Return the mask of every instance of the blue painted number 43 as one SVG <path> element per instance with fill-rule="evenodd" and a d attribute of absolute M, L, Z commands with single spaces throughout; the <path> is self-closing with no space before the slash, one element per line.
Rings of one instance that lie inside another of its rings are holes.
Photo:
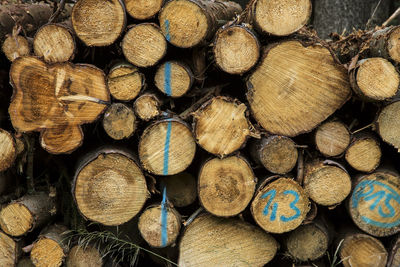
<path fill-rule="evenodd" d="M 270 215 L 270 219 L 271 221 L 275 221 L 277 216 L 277 212 L 279 203 L 273 201 L 276 196 L 276 191 L 277 190 L 273 189 L 268 191 L 261 196 L 261 199 L 265 199 L 269 197 L 269 199 L 263 211 L 263 215 L 267 216 Z M 296 205 L 299 201 L 299 197 L 298 192 L 291 190 L 287 190 L 283 192 L 283 195 L 292 195 L 294 196 L 294 200 L 289 204 L 289 206 L 295 213 L 294 215 L 287 217 L 283 215 L 280 216 L 280 221 L 284 222 L 288 222 L 293 220 L 297 218 L 301 215 L 301 213 L 299 209 Z M 272 210 L 270 214 L 270 212 L 271 206 L 272 204 Z"/>

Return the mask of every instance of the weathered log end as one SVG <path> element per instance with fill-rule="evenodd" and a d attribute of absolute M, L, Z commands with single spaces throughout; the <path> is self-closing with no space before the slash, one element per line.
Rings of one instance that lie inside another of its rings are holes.
<path fill-rule="evenodd" d="M 164 0 L 126 0 L 124 1 L 125 3 L 126 9 L 129 15 L 138 20 L 144 20 L 149 19 L 155 16 L 160 10 L 164 2 Z"/>
<path fill-rule="evenodd" d="M 18 250 L 17 244 L 12 238 L 8 236 L 4 233 L 0 231 L 0 265 L 3 266 L 8 267 L 14 267 L 17 261 L 18 255 L 17 248 Z"/>
<path fill-rule="evenodd" d="M 349 146 L 350 142 L 351 135 L 346 125 L 339 121 L 331 121 L 321 124 L 317 129 L 315 135 L 315 141 L 316 147 L 324 156 L 329 157 L 333 157 L 338 156 L 344 153 L 347 147 Z"/>
<path fill-rule="evenodd" d="M 174 61 L 167 61 L 159 66 L 155 74 L 154 81 L 156 86 L 160 91 L 168 96 L 175 97 L 180 97 L 189 91 L 194 81 L 193 74 L 191 70 L 188 65 L 182 62 Z"/>
<path fill-rule="evenodd" d="M 135 100 L 134 105 L 134 110 L 136 114 L 140 119 L 144 121 L 148 121 L 160 115 L 161 115 L 161 111 L 160 106 L 161 106 L 161 102 L 155 94 L 147 93 L 140 96 Z"/>
<path fill-rule="evenodd" d="M 383 108 L 380 112 L 377 119 L 376 124 L 376 128 L 378 133 L 382 139 L 382 140 L 395 147 L 400 152 L 400 135 L 399 137 L 400 129 L 400 122 L 397 117 L 400 111 L 400 100 L 395 102 L 391 103 Z"/>
<path fill-rule="evenodd" d="M 103 266 L 103 260 L 99 252 L 95 247 L 91 246 L 84 247 L 77 245 L 70 250 L 68 256 L 66 260 L 66 266 L 69 267 L 99 267 Z"/>
<path fill-rule="evenodd" d="M 345 154 L 345 158 L 349 165 L 355 169 L 362 172 L 372 172 L 377 169 L 381 161 L 382 152 L 380 146 L 379 141 L 374 136 L 370 135 L 365 135 L 354 138 L 350 145 L 347 149 Z"/>
<path fill-rule="evenodd" d="M 8 131 L 1 129 L 0 130 L 0 172 L 4 171 L 11 167 L 13 165 L 17 155 L 17 149 L 15 140 L 12 134 L 11 135 Z"/>
<path fill-rule="evenodd" d="M 2 46 L 2 50 L 3 52 L 6 56 L 8 60 L 13 61 L 17 58 L 22 56 L 26 56 L 30 55 L 31 51 L 31 46 L 27 38 L 24 37 L 19 35 L 15 37 L 11 35 L 9 35 L 5 40 Z"/>
<path fill-rule="evenodd" d="M 111 68 L 107 77 L 107 84 L 111 94 L 116 100 L 127 101 L 132 100 L 137 97 L 144 86 L 145 82 L 144 75 L 134 66 L 128 63 L 120 63 L 122 64 L 117 64 Z"/>
<path fill-rule="evenodd" d="M 103 121 L 103 127 L 105 131 L 111 138 L 115 140 L 119 140 L 126 139 L 132 136 L 136 129 L 136 117 L 133 111 L 133 109 L 124 104 L 120 103 L 114 103 L 108 107 L 104 114 Z"/>

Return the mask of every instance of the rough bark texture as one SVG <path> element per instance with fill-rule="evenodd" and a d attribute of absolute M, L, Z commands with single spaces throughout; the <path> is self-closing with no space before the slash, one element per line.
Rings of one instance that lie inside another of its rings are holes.
<path fill-rule="evenodd" d="M 178 174 L 161 178 L 161 183 L 160 181 L 161 186 L 165 186 L 166 188 L 168 200 L 172 202 L 175 207 L 183 207 L 187 206 L 191 204 L 196 200 L 197 196 L 197 186 L 195 177 L 191 174 L 187 172 L 183 172 Z"/>

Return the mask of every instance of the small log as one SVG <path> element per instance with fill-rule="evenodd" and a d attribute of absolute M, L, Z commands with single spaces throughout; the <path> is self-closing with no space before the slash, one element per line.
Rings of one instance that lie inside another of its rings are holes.
<path fill-rule="evenodd" d="M 159 12 L 161 8 L 164 3 L 164 0 L 125 0 L 126 10 L 131 17 L 138 20 L 144 20 L 149 19 L 153 17 Z"/>
<path fill-rule="evenodd" d="M 172 208 L 167 206 L 168 204 L 164 202 L 160 205 L 154 205 L 149 207 L 140 215 L 138 225 L 139 230 L 141 235 L 148 244 L 152 247 L 156 247 L 160 248 L 172 245 L 176 240 L 179 234 L 181 225 L 181 218 L 179 214 L 176 210 Z"/>
<path fill-rule="evenodd" d="M 12 62 L 13 61 L 17 58 L 22 56 L 26 56 L 30 55 L 31 51 L 31 46 L 27 38 L 24 37 L 20 35 L 15 36 L 9 35 L 8 35 L 5 40 L 2 46 L 2 50 L 3 52 L 6 56 L 8 60 Z"/>
<path fill-rule="evenodd" d="M 310 19 L 312 11 L 312 5 L 310 0 L 289 1 L 271 0 L 263 0 L 259 1 L 256 1 L 252 11 L 252 16 L 253 22 L 258 29 L 263 32 L 266 33 L 279 36 L 284 36 L 292 34 L 304 26 Z"/>
<path fill-rule="evenodd" d="M 125 28 L 126 24 L 126 17 L 125 6 L 121 0 L 96 1 L 88 0 L 80 0 L 74 5 L 71 16 L 73 29 L 80 40 L 87 46 L 108 46 L 115 42 L 117 38 L 121 35 Z"/>
<path fill-rule="evenodd" d="M 205 162 L 200 171 L 198 181 L 198 191 L 200 203 L 209 212 L 214 215 L 227 217 L 236 215 L 242 212 L 248 205 L 254 194 L 257 179 L 254 174 L 249 163 L 243 158 L 239 156 L 232 156 L 222 159 L 214 158 Z"/>
<path fill-rule="evenodd" d="M 94 66 L 86 64 L 80 64 L 62 63 L 49 65 L 34 57 L 23 57 L 17 59 L 12 63 L 10 71 L 10 80 L 14 91 L 9 110 L 10 117 L 14 128 L 19 132 L 40 131 L 41 135 L 40 143 L 44 149 L 51 153 L 57 154 L 62 153 L 70 153 L 80 146 L 83 141 L 83 134 L 80 124 L 94 121 L 102 113 L 110 99 L 103 72 Z"/>
<path fill-rule="evenodd" d="M 0 130 L 0 172 L 4 171 L 11 167 L 13 165 L 17 155 L 17 149 L 15 140 L 12 134 L 11 135 L 8 131 L 1 129 Z"/>
<path fill-rule="evenodd" d="M 265 167 L 269 171 L 276 174 L 285 174 L 291 171 L 295 166 L 297 162 L 298 156 L 298 151 L 295 144 L 292 139 L 288 138 L 288 137 L 272 135 L 273 136 L 264 137 L 258 140 L 253 141 L 250 145 L 250 150 L 251 154 L 255 161 Z"/>
<path fill-rule="evenodd" d="M 46 193 L 42 192 L 30 195 L 26 195 L 17 200 L 12 202 L 1 209 L 0 214 L 0 228 L 6 233 L 12 236 L 19 236 L 24 235 L 33 230 L 47 223 L 56 212 L 56 207 L 55 200 Z"/>
<path fill-rule="evenodd" d="M 155 65 L 165 56 L 167 49 L 167 43 L 164 36 L 161 31 L 158 25 L 151 23 L 143 23 L 141 24 L 133 25 L 129 26 L 129 31 L 125 35 L 123 39 L 121 44 L 123 53 L 127 61 L 138 67 L 150 67 Z"/>
<path fill-rule="evenodd" d="M 395 61 L 396 63 L 400 63 L 400 41 L 399 43 L 400 35 L 400 26 L 391 26 L 375 31 L 372 36 L 369 46 L 370 55 L 376 57 L 381 57 Z"/>
<path fill-rule="evenodd" d="M 14 267 L 16 264 L 18 257 L 18 243 L 4 233 L 0 231 L 0 266 L 9 267 Z"/>
<path fill-rule="evenodd" d="M 105 131 L 111 138 L 115 140 L 119 140 L 126 139 L 132 136 L 136 129 L 136 118 L 133 109 L 124 104 L 120 103 L 114 103 L 108 107 L 104 114 L 103 121 L 103 127 Z"/>
<path fill-rule="evenodd" d="M 83 247 L 78 245 L 76 245 L 70 250 L 68 256 L 66 260 L 66 267 L 99 267 L 103 266 L 103 260 L 97 248 L 90 246 Z"/>
<path fill-rule="evenodd" d="M 240 25 L 233 25 L 221 28 L 216 34 L 213 49 L 214 57 L 216 65 L 222 70 L 231 74 L 242 74 L 250 70 L 258 61 L 260 54 L 260 44 L 256 35 L 250 28 L 242 24 Z"/>
<path fill-rule="evenodd" d="M 67 242 L 63 233 L 67 231 L 67 227 L 60 225 L 53 225 L 43 230 L 38 239 L 33 245 L 31 252 L 30 257 L 33 263 L 37 267 L 48 267 L 46 266 L 56 267 L 61 266 L 70 248 L 67 246 Z"/>
<path fill-rule="evenodd" d="M 346 160 L 350 166 L 358 171 L 370 173 L 377 169 L 380 163 L 382 154 L 379 141 L 375 136 L 370 133 L 360 133 L 353 138 L 350 145 L 347 149 L 345 155 Z"/>
<path fill-rule="evenodd" d="M 332 114 L 335 110 L 341 107 L 349 98 L 351 93 L 346 70 L 334 61 L 328 49 L 318 45 L 304 47 L 299 41 L 285 41 L 269 47 L 262 58 L 261 62 L 249 78 L 247 84 L 248 89 L 247 98 L 254 117 L 262 127 L 270 133 L 292 137 L 310 131 Z"/>
<path fill-rule="evenodd" d="M 252 127 L 247 117 L 246 113 L 247 109 L 246 105 L 230 98 L 219 96 L 211 99 L 201 106 L 198 110 L 193 113 L 194 121 L 194 133 L 198 144 L 208 152 L 221 157 L 228 155 L 238 150 L 243 146 L 244 146 L 248 136 L 252 135 L 251 130 Z"/>
<path fill-rule="evenodd" d="M 357 63 L 357 67 L 350 72 L 350 79 L 353 91 L 364 100 L 369 101 L 379 101 L 386 100 L 395 96 L 399 90 L 400 80 L 400 76 L 395 67 L 387 59 L 376 57 L 378 58 L 369 58 L 361 60 Z"/>
<path fill-rule="evenodd" d="M 148 193 L 145 178 L 139 166 L 135 163 L 133 155 L 120 149 L 108 148 L 102 148 L 90 154 L 87 154 L 85 159 L 81 161 L 80 165 L 75 172 L 73 187 L 73 194 L 79 210 L 84 217 L 90 220 L 106 225 L 119 225 L 128 221 L 140 211 L 148 197 Z"/>
<path fill-rule="evenodd" d="M 158 66 L 155 74 L 154 81 L 157 88 L 163 93 L 168 96 L 176 98 L 185 95 L 191 88 L 193 84 L 194 78 L 193 74 L 189 66 L 185 63 L 178 61 L 166 61 L 166 62 Z"/>
<path fill-rule="evenodd" d="M 107 84 L 111 95 L 117 100 L 126 101 L 130 101 L 137 97 L 144 86 L 145 88 L 145 78 L 143 74 L 134 66 L 128 63 L 123 62 L 115 65 L 111 68 L 107 77 Z"/>
<path fill-rule="evenodd" d="M 140 119 L 144 121 L 148 121 L 153 119 L 161 114 L 160 106 L 163 105 L 161 101 L 155 94 L 151 93 L 144 93 L 135 100 L 134 105 L 134 110 L 136 114 Z"/>
<path fill-rule="evenodd" d="M 381 242 L 377 239 L 371 236 L 364 234 L 353 234 L 346 236 L 340 248 L 339 255 L 342 263 L 344 267 L 362 266 L 369 267 L 385 267 L 386 265 L 388 254 L 385 248 Z"/>
<path fill-rule="evenodd" d="M 324 156 L 329 157 L 334 157 L 339 156 L 344 153 L 346 149 L 349 145 L 351 140 L 351 134 L 347 126 L 343 123 L 334 119 L 333 121 L 329 121 L 322 124 L 317 128 L 315 135 L 315 141 L 316 147 Z"/>
<path fill-rule="evenodd" d="M 306 163 L 305 168 L 305 173 L 303 183 L 303 187 L 311 199 L 319 205 L 328 206 L 333 206 L 341 203 L 351 192 L 351 178 L 347 171 L 340 166 L 339 164 L 332 161 L 326 162 L 317 160 Z"/>
<path fill-rule="evenodd" d="M 143 167 L 150 172 L 157 175 L 172 175 L 183 171 L 192 163 L 196 149 L 196 144 L 191 131 L 188 125 L 179 119 L 169 118 L 171 119 L 164 119 L 154 122 L 145 129 L 139 141 L 139 157 Z"/>
<path fill-rule="evenodd" d="M 75 54 L 76 46 L 74 36 L 69 22 L 61 24 L 47 24 L 41 27 L 36 33 L 33 40 L 33 47 L 35 55 L 43 59 L 45 62 L 50 63 L 64 62 L 72 60 Z"/>
<path fill-rule="evenodd" d="M 162 177 L 160 184 L 166 187 L 167 195 L 168 200 L 176 207 L 184 207 L 194 203 L 197 197 L 197 187 L 196 180 L 194 176 L 187 172 L 183 172 L 178 174 L 170 176 Z"/>
<path fill-rule="evenodd" d="M 310 209 L 310 202 L 306 193 L 300 185 L 292 179 L 278 176 L 273 176 L 271 178 L 277 180 L 270 182 L 269 178 L 261 184 L 251 205 L 251 212 L 257 224 L 267 232 L 276 233 L 284 233 L 296 229 L 305 219 Z"/>
<path fill-rule="evenodd" d="M 388 261 L 387 266 L 400 266 L 400 238 L 398 235 L 393 241 L 390 248 Z"/>
<path fill-rule="evenodd" d="M 240 5 L 232 1 L 227 1 L 217 0 L 213 1 L 201 0 L 173 0 L 166 3 L 161 10 L 159 14 L 159 20 L 161 29 L 169 42 L 177 47 L 186 48 L 192 47 L 200 44 L 204 44 L 212 38 L 218 29 L 222 21 L 229 21 L 242 11 Z"/>
<path fill-rule="evenodd" d="M 400 121 L 396 118 L 400 112 L 400 101 L 396 101 L 389 104 L 382 108 L 382 109 L 379 113 L 378 117 L 376 121 L 376 130 L 382 139 L 382 140 L 396 148 L 400 153 L 400 139 L 399 135 L 400 131 Z"/>
<path fill-rule="evenodd" d="M 373 173 L 361 176 L 357 178 L 354 184 L 354 188 L 350 198 L 349 197 L 348 206 L 350 216 L 356 225 L 366 233 L 379 237 L 392 235 L 400 231 L 400 213 L 395 211 L 400 210 L 400 178 L 398 174 L 391 171 L 383 170 L 379 170 Z"/>
<path fill-rule="evenodd" d="M 258 228 L 246 222 L 233 218 L 223 218 L 215 217 L 209 214 L 204 214 L 196 218 L 186 229 L 182 237 L 179 248 L 179 257 L 178 266 L 252 266 L 259 267 L 263 266 L 273 259 L 278 249 L 279 245 L 272 236 Z"/>

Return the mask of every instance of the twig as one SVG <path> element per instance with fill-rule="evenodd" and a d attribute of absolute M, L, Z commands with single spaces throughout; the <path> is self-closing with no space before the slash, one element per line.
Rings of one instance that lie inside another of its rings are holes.
<path fill-rule="evenodd" d="M 183 224 L 186 228 L 190 223 L 192 223 L 192 222 L 203 210 L 203 208 L 201 207 L 195 211 Z"/>
<path fill-rule="evenodd" d="M 354 134 L 362 131 L 373 126 L 374 124 L 375 123 L 371 123 L 363 127 L 352 132 L 352 134 Z"/>
<path fill-rule="evenodd" d="M 373 18 L 374 18 L 376 12 L 382 1 L 383 0 L 379 0 L 379 1 L 374 10 L 371 16 L 367 22 L 366 25 L 367 29 L 369 27 L 371 23 Z"/>
<path fill-rule="evenodd" d="M 400 8 L 398 8 L 386 21 L 381 25 L 384 27 L 385 27 L 396 18 L 396 17 L 400 15 Z"/>
<path fill-rule="evenodd" d="M 60 15 L 64 8 L 65 4 L 65 0 L 61 0 L 60 4 L 58 5 L 57 10 L 53 13 L 49 19 L 49 21 L 47 22 L 51 23 Z"/>

